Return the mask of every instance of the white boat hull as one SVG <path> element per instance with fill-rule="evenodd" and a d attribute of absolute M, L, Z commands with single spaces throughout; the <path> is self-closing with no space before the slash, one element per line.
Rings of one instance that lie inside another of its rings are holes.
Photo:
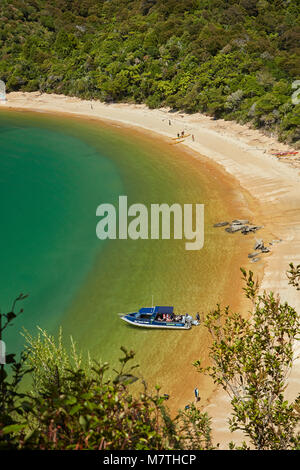
<path fill-rule="evenodd" d="M 150 324 L 146 322 L 142 323 L 143 322 L 136 322 L 132 321 L 124 316 L 121 316 L 121 319 L 133 326 L 141 327 L 144 328 L 163 329 L 171 329 L 178 330 L 180 329 L 187 330 L 191 329 L 191 325 L 177 326 L 170 324 L 172 325 L 163 324 L 165 325 L 156 325 Z"/>

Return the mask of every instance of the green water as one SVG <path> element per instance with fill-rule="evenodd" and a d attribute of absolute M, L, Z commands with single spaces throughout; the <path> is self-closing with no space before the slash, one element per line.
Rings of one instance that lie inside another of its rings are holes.
<path fill-rule="evenodd" d="M 194 313 L 209 310 L 223 298 L 228 279 L 219 272 L 228 273 L 243 240 L 224 236 L 224 232 L 211 229 L 214 221 L 237 216 L 224 200 L 230 192 L 229 186 L 225 190 L 219 185 L 217 176 L 194 158 L 166 142 L 120 128 L 80 119 L 41 114 L 1 111 L 0 116 L 0 136 L 1 264 L 0 277 L 2 310 L 7 309 L 14 296 L 22 291 L 31 295 L 24 303 L 25 311 L 6 337 L 8 351 L 23 345 L 19 332 L 23 326 L 34 332 L 37 324 L 54 333 L 61 324 L 67 337 L 70 333 L 83 350 L 89 350 L 92 355 L 114 362 L 119 355 L 119 347 L 123 345 L 136 350 L 145 373 L 163 383 L 176 380 L 177 369 L 171 366 L 165 367 L 170 355 L 181 355 L 181 366 L 190 367 L 191 350 L 197 352 L 197 342 L 192 343 L 186 332 L 171 332 L 134 329 L 121 322 L 116 313 L 132 311 L 142 306 L 150 306 L 152 294 L 156 305 L 175 305 L 177 311 Z M 119 194 L 128 195 L 128 203 L 143 203 L 149 207 L 151 203 L 205 203 L 205 245 L 201 251 L 186 251 L 182 240 L 123 240 L 101 241 L 96 238 L 96 207 L 105 201 L 116 204 Z"/>
<path fill-rule="evenodd" d="M 96 255 L 104 247 L 104 243 L 99 243 L 95 236 L 95 209 L 101 201 L 113 202 L 122 190 L 122 184 L 118 170 L 113 162 L 105 156 L 105 152 L 99 152 L 92 146 L 75 136 L 62 132 L 57 125 L 55 130 L 33 117 L 0 113 L 1 150 L 0 155 L 1 249 L 1 267 L 0 276 L 2 309 L 8 309 L 13 298 L 20 292 L 29 293 L 30 298 L 23 304 L 27 311 L 16 323 L 32 330 L 32 326 L 37 324 L 52 330 L 62 320 L 62 316 L 88 273 Z M 7 339 L 8 347 L 22 344 L 22 338 L 10 330 Z"/>

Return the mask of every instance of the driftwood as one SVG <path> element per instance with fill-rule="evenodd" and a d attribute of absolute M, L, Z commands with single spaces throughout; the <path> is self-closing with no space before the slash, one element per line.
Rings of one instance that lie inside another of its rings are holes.
<path fill-rule="evenodd" d="M 250 233 L 254 233 L 260 229 L 264 226 L 253 225 L 249 224 L 249 220 L 235 219 L 231 223 L 227 222 L 219 222 L 213 225 L 216 227 L 226 227 L 225 230 L 228 233 L 235 233 L 240 231 L 244 236 Z M 264 241 L 261 239 L 256 239 L 254 246 L 254 252 L 248 254 L 248 258 L 251 259 L 251 262 L 256 262 L 260 261 L 260 257 L 258 255 L 260 251 L 260 255 L 261 254 L 270 252 L 270 249 L 264 245 Z M 281 241 L 282 240 L 274 240 L 269 244 L 271 245 L 274 243 Z"/>
<path fill-rule="evenodd" d="M 247 226 L 247 225 L 243 228 L 242 233 L 243 234 L 245 235 L 251 232 L 254 233 L 258 230 L 262 228 L 262 226 L 251 225 Z"/>
<path fill-rule="evenodd" d="M 213 227 L 221 227 L 229 225 L 229 222 L 221 222 L 214 224 Z"/>
<path fill-rule="evenodd" d="M 242 220 L 236 219 L 234 220 L 233 220 L 231 224 L 234 225 L 245 225 L 249 224 L 249 221 L 247 220 Z"/>
<path fill-rule="evenodd" d="M 215 223 L 213 227 L 226 227 L 225 231 L 229 233 L 234 233 L 240 231 L 241 231 L 242 234 L 246 235 L 250 233 L 254 233 L 258 230 L 262 228 L 262 226 L 253 225 L 249 225 L 249 221 L 248 220 L 238 219 L 234 219 L 231 223 L 226 221 L 222 222 Z"/>
<path fill-rule="evenodd" d="M 225 229 L 226 232 L 231 233 L 235 233 L 235 232 L 243 230 L 246 226 L 244 225 L 233 225 L 235 224 L 231 225 Z"/>
<path fill-rule="evenodd" d="M 264 248 L 264 241 L 262 239 L 258 239 L 254 245 L 254 250 L 258 250 Z"/>
<path fill-rule="evenodd" d="M 262 226 L 250 225 L 240 224 L 236 223 L 232 223 L 229 227 L 225 228 L 225 231 L 229 233 L 234 233 L 240 231 L 241 231 L 242 234 L 246 235 L 250 233 L 254 233 L 258 230 L 262 228 Z"/>
<path fill-rule="evenodd" d="M 258 239 L 260 240 L 256 240 L 256 242 L 254 245 L 254 250 L 256 250 L 255 252 L 248 254 L 248 258 L 251 258 L 253 262 L 255 262 L 254 259 L 257 255 L 258 254 L 257 251 L 260 251 L 260 253 L 269 253 L 270 251 L 271 250 L 267 247 L 265 247 L 264 242 L 262 239 Z"/>

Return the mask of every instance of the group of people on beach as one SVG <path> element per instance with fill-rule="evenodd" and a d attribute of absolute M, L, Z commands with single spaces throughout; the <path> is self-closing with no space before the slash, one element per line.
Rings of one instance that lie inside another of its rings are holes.
<path fill-rule="evenodd" d="M 186 137 L 185 136 L 185 132 L 183 129 L 183 132 L 182 130 L 180 134 L 178 131 L 177 136 L 178 139 Z M 194 134 L 191 135 L 193 142 L 195 141 L 195 138 Z"/>

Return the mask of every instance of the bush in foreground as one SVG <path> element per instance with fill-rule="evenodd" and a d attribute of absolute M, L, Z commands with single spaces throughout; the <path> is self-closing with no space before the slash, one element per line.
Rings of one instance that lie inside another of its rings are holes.
<path fill-rule="evenodd" d="M 13 355 L 7 356 L 7 367 L 11 367 L 12 371 L 9 377 L 2 364 L 0 371 L 0 449 L 70 449 L 119 450 L 134 449 L 157 450 L 183 449 L 206 450 L 215 448 L 212 442 L 210 417 L 192 404 L 174 418 L 170 416 L 166 403 L 168 397 L 161 395 L 158 386 L 154 394 L 149 391 L 145 382 L 141 381 L 142 391 L 132 390 L 131 385 L 140 380 L 135 371 L 138 367 L 132 364 L 134 353 L 123 348 L 119 370 L 111 371 L 108 364 L 81 358 L 73 342 L 70 354 L 63 346 L 61 333 L 57 341 L 41 329 L 36 339 L 26 333 L 27 350 L 18 362 Z M 203 369 L 199 360 L 194 364 L 200 372 L 208 373 L 231 397 L 232 417 L 229 422 L 230 431 L 242 430 L 248 440 L 240 449 L 275 450 L 300 448 L 300 436 L 298 431 L 300 404 L 299 396 L 293 403 L 288 403 L 284 396 L 288 376 L 294 360 L 294 343 L 299 338 L 300 322 L 296 311 L 271 293 L 258 293 L 259 285 L 253 278 L 253 273 L 242 270 L 246 297 L 252 301 L 253 308 L 249 320 L 240 314 L 231 313 L 228 306 L 223 313 L 220 307 L 206 316 L 205 325 L 212 337 L 210 352 L 211 366 Z M 15 318 L 15 302 L 11 312 L 0 315 L 0 340 L 5 329 Z M 26 373 L 32 378 L 32 391 L 20 394 L 18 388 Z M 297 287 L 299 282 L 299 269 L 291 264 L 288 275 L 290 283 Z M 231 442 L 231 449 L 238 448 Z M 23 300 L 23 294 L 16 301 Z"/>
<path fill-rule="evenodd" d="M 246 297 L 252 301 L 253 309 L 251 317 L 247 320 L 241 314 L 231 313 L 227 307 L 223 313 L 219 307 L 207 316 L 205 324 L 213 340 L 210 352 L 212 363 L 210 367 L 203 369 L 199 360 L 195 364 L 199 371 L 208 373 L 213 379 L 215 384 L 221 385 L 231 398 L 232 412 L 232 417 L 229 421 L 231 431 L 242 430 L 249 439 L 251 446 L 258 450 L 279 450 L 296 448 L 300 446 L 300 436 L 297 430 L 300 414 L 300 396 L 292 403 L 288 403 L 284 396 L 288 377 L 293 364 L 295 339 L 299 339 L 300 327 L 299 316 L 295 310 L 286 303 L 281 303 L 279 298 L 270 293 L 258 294 L 259 284 L 254 281 L 252 272 L 241 271 L 246 285 L 244 289 Z M 295 279 L 290 272 L 291 278 L 295 283 Z"/>

